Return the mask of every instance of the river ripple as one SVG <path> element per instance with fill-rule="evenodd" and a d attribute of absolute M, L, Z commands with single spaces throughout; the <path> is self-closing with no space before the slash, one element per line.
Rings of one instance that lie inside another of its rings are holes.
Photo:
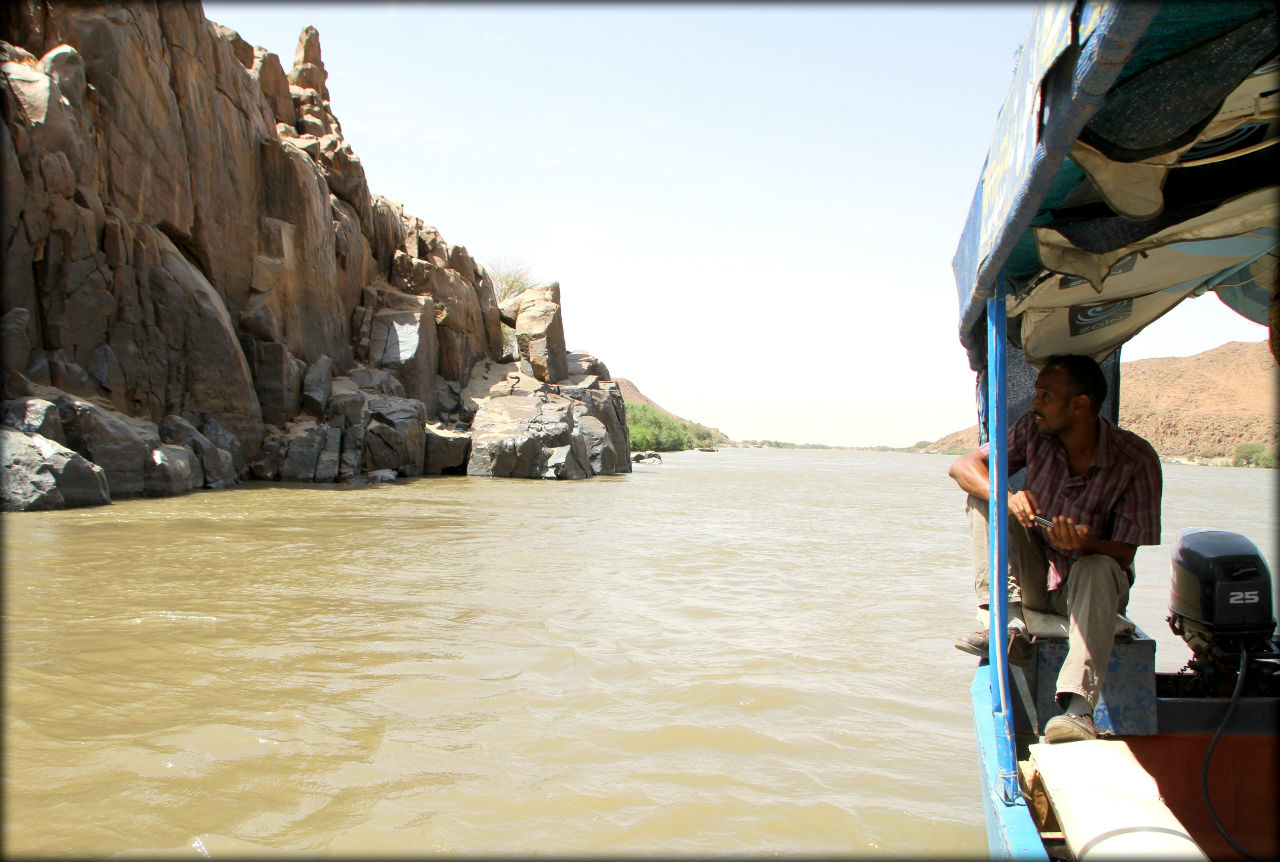
<path fill-rule="evenodd" d="M 973 620 L 964 515 L 944 458 L 887 452 L 732 450 L 676 454 L 625 477 L 566 482 L 434 478 L 363 488 L 265 485 L 87 510 L 4 515 L 5 850 L 12 854 L 270 853 L 800 853 L 926 856 L 986 855 L 968 696 L 975 662 L 950 646 Z M 1131 611 L 1157 641 L 1160 668 L 1175 671 L 1187 656 L 1164 624 L 1169 546 L 1181 526 L 1208 524 L 1248 533 L 1276 564 L 1274 472 L 1167 466 L 1164 547 L 1143 550 Z"/>

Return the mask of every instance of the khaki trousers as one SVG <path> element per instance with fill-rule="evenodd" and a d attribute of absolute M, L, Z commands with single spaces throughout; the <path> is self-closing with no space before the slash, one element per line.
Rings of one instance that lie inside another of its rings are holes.
<path fill-rule="evenodd" d="M 1047 589 L 1048 565 L 1042 548 L 1034 542 L 1028 529 L 1011 516 L 1008 520 L 1010 577 L 1008 581 L 1008 602 L 1021 602 L 1024 608 L 1066 616 L 1069 621 L 1068 653 L 1057 679 L 1057 701 L 1064 708 L 1070 694 L 1081 694 L 1095 708 L 1105 677 L 1115 634 L 1115 617 L 1127 607 L 1131 584 L 1129 575 L 1114 558 L 1103 555 L 1088 555 L 1072 565 L 1064 583 L 1056 590 Z M 969 494 L 967 504 L 975 571 L 975 586 L 979 607 L 989 607 L 988 502 Z"/>

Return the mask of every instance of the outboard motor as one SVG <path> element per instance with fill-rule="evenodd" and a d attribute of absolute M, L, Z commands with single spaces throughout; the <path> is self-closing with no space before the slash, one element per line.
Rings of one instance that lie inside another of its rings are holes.
<path fill-rule="evenodd" d="M 1244 652 L 1248 662 L 1261 662 L 1260 674 L 1250 674 L 1264 690 L 1273 688 L 1278 681 L 1277 668 L 1280 646 L 1273 636 L 1277 623 L 1273 612 L 1271 574 L 1253 542 L 1237 533 L 1203 528 L 1181 529 L 1172 557 L 1172 570 L 1169 623 L 1172 630 L 1186 641 L 1194 654 L 1187 667 L 1195 672 L 1210 696 L 1223 696 L 1234 685 Z"/>

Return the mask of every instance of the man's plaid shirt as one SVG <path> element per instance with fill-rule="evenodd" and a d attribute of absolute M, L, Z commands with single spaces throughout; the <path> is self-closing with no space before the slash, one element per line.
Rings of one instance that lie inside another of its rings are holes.
<path fill-rule="evenodd" d="M 1099 416 L 1099 437 L 1090 468 L 1081 476 L 1071 477 L 1065 448 L 1056 437 L 1042 435 L 1036 430 L 1034 414 L 1028 411 L 1008 430 L 1008 470 L 1011 475 L 1026 467 L 1026 489 L 1034 496 L 1044 517 L 1068 516 L 1077 524 L 1088 525 L 1095 537 L 1135 545 L 1159 545 L 1162 477 L 1158 455 L 1147 441 Z M 1030 532 L 1044 549 L 1048 566 L 1048 589 L 1056 589 L 1064 582 L 1072 564 L 1084 556 L 1083 551 L 1061 551 L 1048 543 L 1046 530 L 1038 525 Z M 980 447 L 989 455 L 989 443 Z"/>

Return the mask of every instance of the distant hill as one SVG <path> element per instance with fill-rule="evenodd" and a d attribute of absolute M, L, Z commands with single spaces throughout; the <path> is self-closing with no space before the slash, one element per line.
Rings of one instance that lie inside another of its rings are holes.
<path fill-rule="evenodd" d="M 650 407 L 671 418 L 683 423 L 694 424 L 702 424 L 676 415 L 662 407 L 646 396 L 629 380 L 622 378 L 613 378 L 625 401 L 630 404 L 640 404 Z M 718 435 L 715 442 L 720 443 L 728 443 L 730 438 L 718 429 L 703 425 Z"/>
<path fill-rule="evenodd" d="M 1175 458 L 1229 456 L 1238 444 L 1249 442 L 1275 443 L 1280 436 L 1277 414 L 1280 372 L 1265 340 L 1260 342 L 1232 342 L 1190 357 L 1147 359 L 1121 363 L 1121 394 L 1120 425 L 1148 439 L 1162 457 Z M 922 450 L 932 452 L 968 451 L 978 444 L 977 424 L 944 437 Z"/>

